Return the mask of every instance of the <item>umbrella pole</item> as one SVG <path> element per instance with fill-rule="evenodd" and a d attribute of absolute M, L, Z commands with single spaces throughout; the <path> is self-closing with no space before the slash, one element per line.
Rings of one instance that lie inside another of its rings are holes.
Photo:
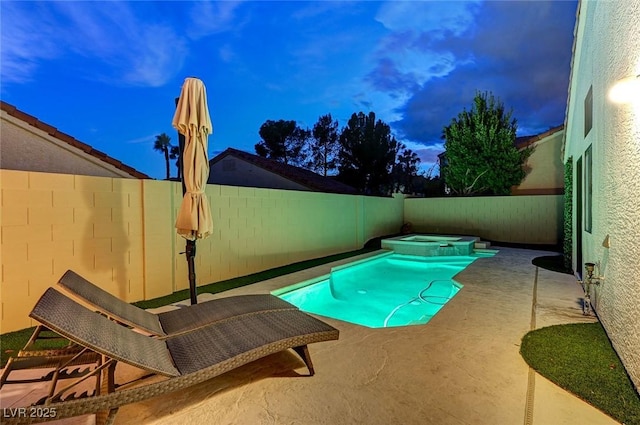
<path fill-rule="evenodd" d="M 196 244 L 195 240 L 187 240 L 186 243 L 185 252 L 188 268 L 189 287 L 191 304 L 193 305 L 197 304 L 197 294 L 196 281 L 195 266 Z M 186 191 L 186 187 L 184 177 L 183 155 L 185 144 L 185 136 L 178 132 L 179 152 L 179 173 L 182 185 L 182 194 L 185 195 Z M 176 107 L 180 98 L 175 98 Z"/>
<path fill-rule="evenodd" d="M 195 266 L 196 244 L 195 240 L 187 240 L 185 253 L 187 258 L 189 280 L 189 284 L 191 304 L 193 305 L 197 304 L 197 296 L 196 281 Z"/>

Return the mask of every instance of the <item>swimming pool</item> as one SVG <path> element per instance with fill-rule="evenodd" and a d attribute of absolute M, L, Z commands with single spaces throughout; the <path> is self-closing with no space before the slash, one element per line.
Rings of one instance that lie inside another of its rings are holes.
<path fill-rule="evenodd" d="M 425 324 L 452 298 L 459 292 L 463 285 L 451 279 L 475 260 L 478 256 L 450 256 L 428 257 L 405 255 L 389 252 L 368 259 L 332 269 L 330 274 L 281 289 L 272 293 L 295 305 L 304 311 L 345 321 L 372 328 L 403 326 Z"/>

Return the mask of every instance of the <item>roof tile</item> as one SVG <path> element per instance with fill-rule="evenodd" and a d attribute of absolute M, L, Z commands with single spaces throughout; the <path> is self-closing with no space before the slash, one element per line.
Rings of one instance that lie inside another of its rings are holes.
<path fill-rule="evenodd" d="M 212 165 L 220 161 L 225 157 L 229 155 L 235 156 L 266 170 L 279 175 L 306 187 L 314 191 L 321 192 L 345 194 L 356 194 L 359 192 L 354 188 L 329 177 L 322 176 L 309 170 L 286 164 L 270 159 L 232 148 L 228 148 L 212 159 L 209 163 Z"/>
<path fill-rule="evenodd" d="M 564 125 L 560 125 L 550 129 L 545 132 L 536 135 L 524 136 L 516 137 L 515 144 L 518 149 L 521 149 L 534 143 L 545 138 L 550 136 L 559 131 L 564 129 Z"/>
<path fill-rule="evenodd" d="M 39 120 L 33 116 L 21 111 L 12 105 L 0 100 L 0 109 L 6 112 L 10 115 L 20 120 L 45 132 L 55 138 L 87 153 L 88 154 L 114 166 L 136 178 L 143 179 L 150 179 L 150 176 L 122 163 L 122 162 L 109 156 L 105 153 L 92 148 L 90 145 L 82 142 L 50 125 Z"/>

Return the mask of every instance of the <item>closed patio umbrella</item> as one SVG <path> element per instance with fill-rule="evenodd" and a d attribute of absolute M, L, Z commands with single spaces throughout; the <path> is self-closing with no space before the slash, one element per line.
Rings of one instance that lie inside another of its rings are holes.
<path fill-rule="evenodd" d="M 207 150 L 208 142 L 208 135 L 212 133 L 212 126 L 208 109 L 205 86 L 202 81 L 196 78 L 186 78 L 177 102 L 176 110 L 172 122 L 173 127 L 184 137 L 184 146 L 181 145 L 181 155 L 183 192 L 184 196 L 178 214 L 175 226 L 178 234 L 186 239 L 186 252 L 189 274 L 189 285 L 192 305 L 197 303 L 196 278 L 195 271 L 196 239 L 205 238 L 211 234 L 213 229 L 212 217 L 207 197 L 204 192 L 209 173 L 209 167 Z"/>

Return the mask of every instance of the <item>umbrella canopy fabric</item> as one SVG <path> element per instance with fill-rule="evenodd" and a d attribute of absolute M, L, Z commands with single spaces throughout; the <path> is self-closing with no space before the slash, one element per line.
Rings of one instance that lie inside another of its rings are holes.
<path fill-rule="evenodd" d="M 196 78 L 186 78 L 184 82 L 172 122 L 173 127 L 181 134 L 185 136 L 185 144 L 183 154 L 183 181 L 186 189 L 176 222 L 177 233 L 189 240 L 205 238 L 212 233 L 213 227 L 212 217 L 208 200 L 204 191 L 209 174 L 209 166 L 207 150 L 208 142 L 208 135 L 212 133 L 212 125 L 207 105 L 206 92 L 203 82 Z"/>

